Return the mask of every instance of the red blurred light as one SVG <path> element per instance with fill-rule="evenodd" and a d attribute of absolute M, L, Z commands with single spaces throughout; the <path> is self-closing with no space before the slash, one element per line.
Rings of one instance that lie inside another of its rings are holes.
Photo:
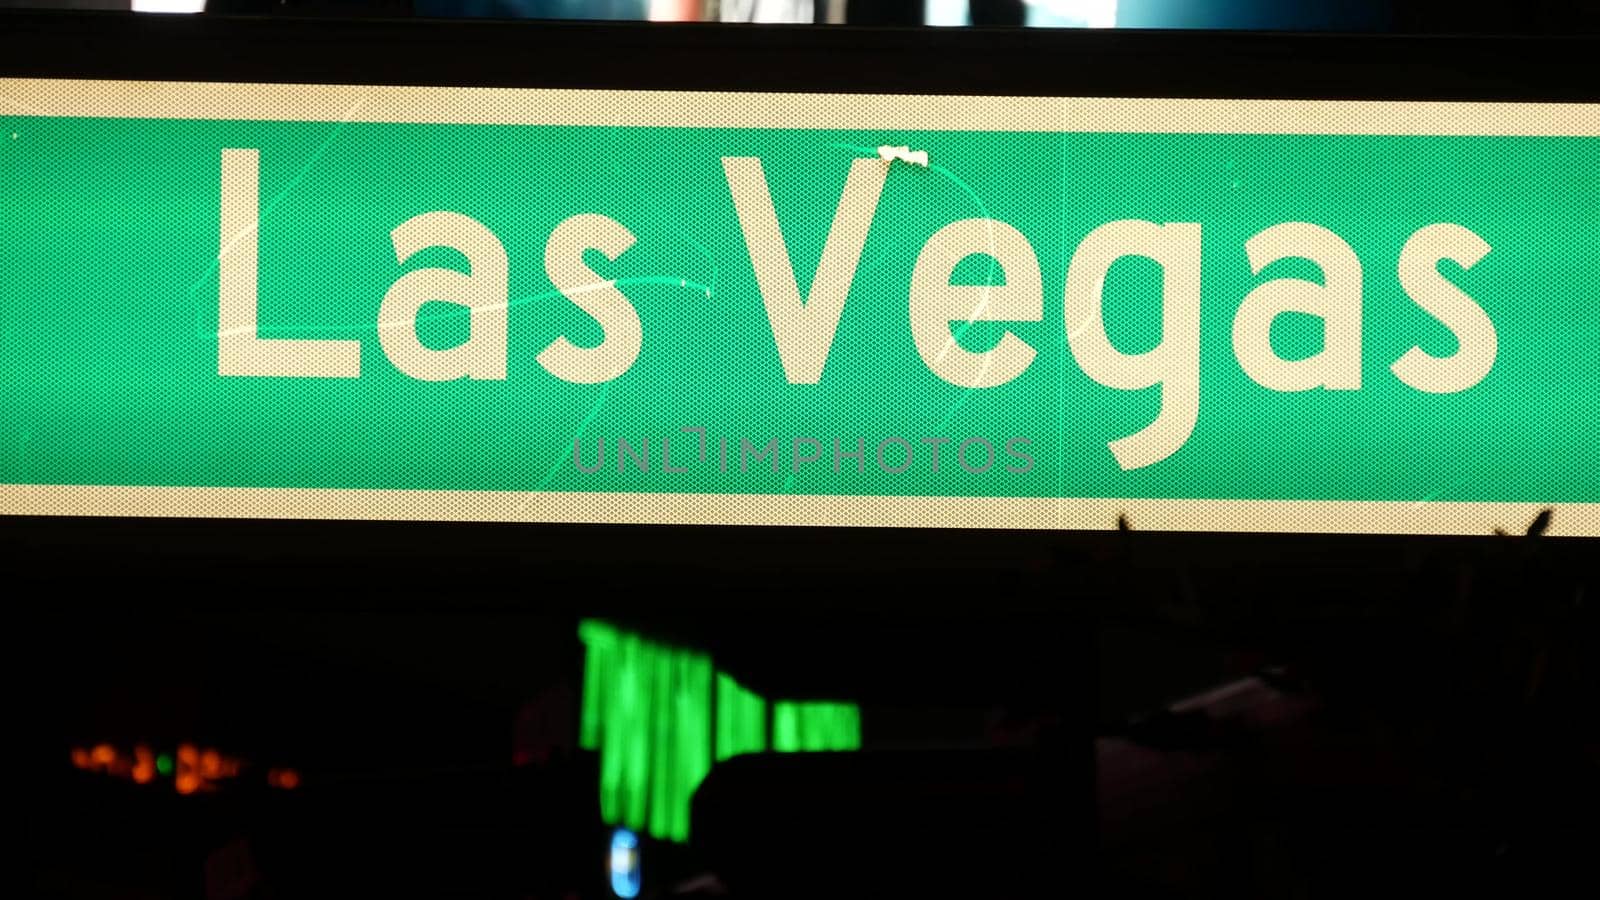
<path fill-rule="evenodd" d="M 139 784 L 153 783 L 159 776 L 168 775 L 174 776 L 174 789 L 181 794 L 189 794 L 216 789 L 219 780 L 239 776 L 244 763 L 238 758 L 224 754 L 213 748 L 201 748 L 192 743 L 179 744 L 174 755 L 158 754 L 149 745 L 141 743 L 134 746 L 131 753 L 120 753 L 112 744 L 102 743 L 87 749 L 80 747 L 70 748 L 70 758 L 73 765 L 81 770 L 102 772 L 115 777 L 128 778 Z M 298 773 L 293 773 L 290 786 L 298 785 Z M 281 779 L 282 772 L 272 778 Z"/>
<path fill-rule="evenodd" d="M 156 769 L 155 756 L 150 747 L 143 744 L 135 745 L 134 754 L 135 760 L 130 773 L 133 780 L 139 784 L 146 784 L 152 782 L 156 776 Z"/>
<path fill-rule="evenodd" d="M 286 790 L 292 790 L 298 787 L 301 779 L 297 771 L 291 768 L 272 769 L 267 772 L 267 780 L 270 787 Z"/>

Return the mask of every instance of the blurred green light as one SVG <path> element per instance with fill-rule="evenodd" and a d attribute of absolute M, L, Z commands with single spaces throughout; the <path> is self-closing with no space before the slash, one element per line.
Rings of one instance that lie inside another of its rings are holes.
<path fill-rule="evenodd" d="M 716 760 L 767 750 L 767 700 L 714 669 L 709 655 L 655 643 L 597 620 L 584 620 L 577 631 L 586 650 L 579 728 L 579 746 L 600 753 L 600 804 L 603 821 L 671 841 L 687 841 L 692 796 Z M 855 704 L 827 702 L 773 703 L 773 750 L 854 750 L 860 747 L 860 714 Z"/>
<path fill-rule="evenodd" d="M 764 751 L 766 747 L 766 725 L 767 705 L 764 699 L 725 674 L 718 673 L 716 705 L 716 760 L 719 762 L 737 755 Z"/>
<path fill-rule="evenodd" d="M 773 705 L 773 750 L 780 752 L 813 751 L 844 751 L 859 750 L 861 743 L 861 729 L 859 709 L 855 704 L 828 702 L 780 702 Z"/>
<path fill-rule="evenodd" d="M 162 776 L 172 776 L 174 769 L 174 758 L 169 754 L 163 753 L 156 756 L 155 765 L 157 773 Z"/>
<path fill-rule="evenodd" d="M 711 765 L 711 689 L 713 672 L 709 656 L 653 643 L 600 622 L 584 621 L 578 632 L 587 649 L 580 726 L 580 747 L 600 752 L 600 801 L 604 820 L 673 841 L 687 841 L 690 799 Z"/>

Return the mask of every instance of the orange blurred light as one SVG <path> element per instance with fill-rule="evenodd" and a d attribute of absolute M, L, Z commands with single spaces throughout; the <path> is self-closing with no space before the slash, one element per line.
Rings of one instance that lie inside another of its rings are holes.
<path fill-rule="evenodd" d="M 156 776 L 155 755 L 147 745 L 140 744 L 135 746 L 134 752 L 135 760 L 131 770 L 131 777 L 137 784 L 146 784 L 152 782 Z"/>
<path fill-rule="evenodd" d="M 284 769 L 278 772 L 277 782 L 277 786 L 285 790 L 292 790 L 298 787 L 300 783 L 300 777 L 297 771 L 292 769 Z"/>
<path fill-rule="evenodd" d="M 174 783 L 175 789 L 179 794 L 192 794 L 199 790 L 201 780 L 199 774 L 195 771 L 199 756 L 197 748 L 192 744 L 185 743 L 178 746 L 176 754 L 177 760 L 177 765 Z"/>
<path fill-rule="evenodd" d="M 201 749 L 192 743 L 179 744 L 174 755 L 158 754 L 146 743 L 136 744 L 129 754 L 120 753 L 112 744 L 102 743 L 89 748 L 74 747 L 69 750 L 72 765 L 82 770 L 103 772 L 114 777 L 126 777 L 139 784 L 149 784 L 168 774 L 174 778 L 174 789 L 181 794 L 189 794 L 216 789 L 218 780 L 238 776 L 244 766 L 241 759 L 223 754 L 214 748 Z"/>

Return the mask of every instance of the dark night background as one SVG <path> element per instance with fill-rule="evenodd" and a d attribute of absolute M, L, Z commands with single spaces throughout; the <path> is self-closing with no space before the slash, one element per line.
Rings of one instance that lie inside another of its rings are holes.
<path fill-rule="evenodd" d="M 702 790 L 690 852 L 662 845 L 652 875 L 720 872 L 738 896 L 997 893 L 1314 896 L 1446 890 L 1530 895 L 1586 879 L 1597 784 L 1592 543 L 1531 537 L 1420 539 L 926 532 L 229 523 L 226 528 L 148 521 L 84 559 L 80 526 L 40 520 L 6 523 L 7 554 L 23 572 L 19 736 L 29 786 L 42 802 L 28 827 L 40 893 L 57 896 L 192 896 L 201 891 L 203 861 L 225 843 L 245 840 L 267 896 L 371 895 L 600 896 L 606 833 L 595 806 L 595 760 L 558 727 L 539 734 L 540 763 L 513 766 L 519 712 L 530 703 L 570 709 L 579 685 L 578 617 L 597 616 L 711 653 L 749 687 L 781 696 L 847 697 L 862 704 L 864 751 L 821 763 L 795 755 L 722 764 Z M 71 769 L 69 745 L 194 740 L 305 773 L 300 790 L 276 793 L 255 785 L 189 797 Z M 1222 686 L 1224 697 L 1183 705 Z"/>

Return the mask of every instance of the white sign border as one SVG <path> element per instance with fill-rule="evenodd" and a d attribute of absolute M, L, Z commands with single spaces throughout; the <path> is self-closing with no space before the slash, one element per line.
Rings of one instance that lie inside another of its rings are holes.
<path fill-rule="evenodd" d="M 1600 104 L 1504 102 L 1014 97 L 907 94 L 785 93 L 332 85 L 64 79 L 0 78 L 0 112 L 49 117 L 501 125 L 736 128 L 795 128 L 873 130 L 1247 134 L 1465 136 L 1600 136 Z"/>

